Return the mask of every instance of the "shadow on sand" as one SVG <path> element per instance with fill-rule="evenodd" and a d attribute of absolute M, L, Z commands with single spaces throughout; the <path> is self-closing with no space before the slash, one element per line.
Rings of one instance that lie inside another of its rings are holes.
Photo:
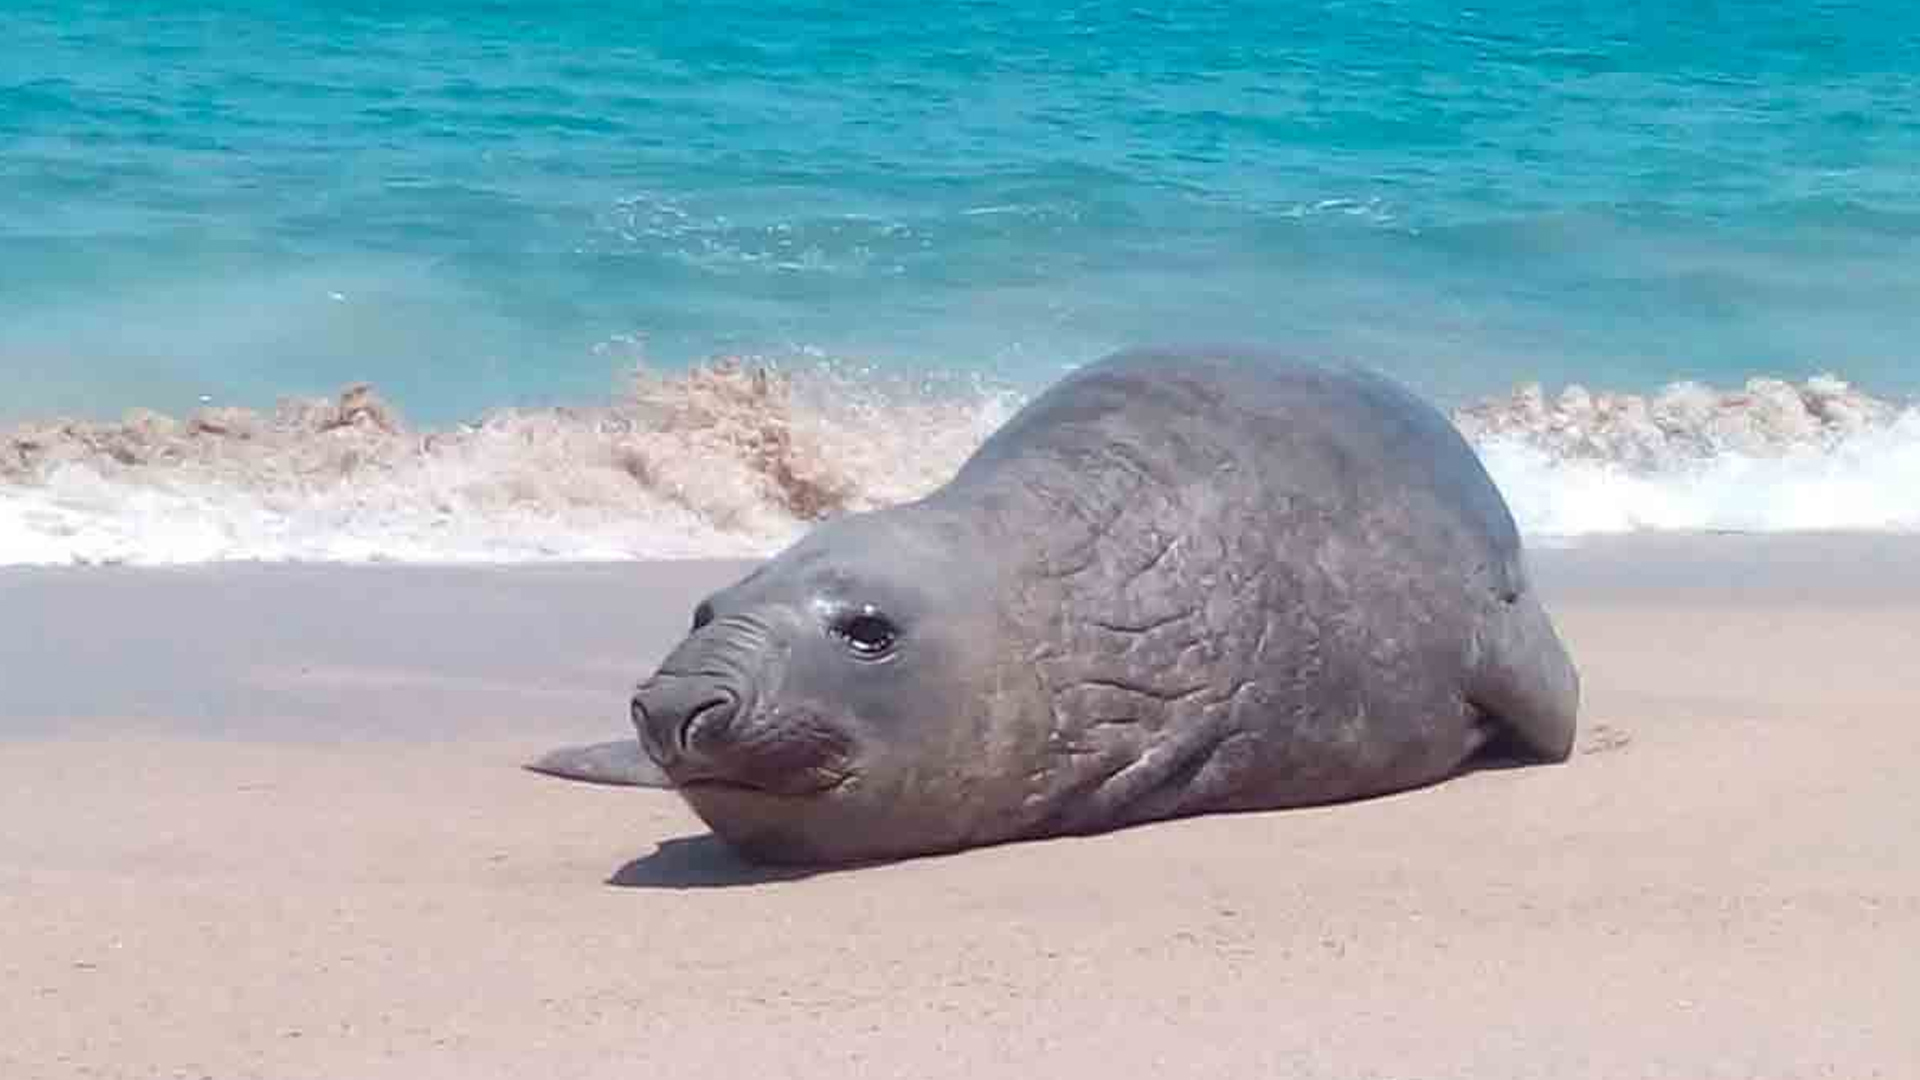
<path fill-rule="evenodd" d="M 791 866 L 765 866 L 746 861 L 712 834 L 663 840 L 652 853 L 630 860 L 607 879 L 608 884 L 626 888 L 681 889 L 723 888 L 756 885 L 804 879 L 825 872 L 830 868 Z"/>

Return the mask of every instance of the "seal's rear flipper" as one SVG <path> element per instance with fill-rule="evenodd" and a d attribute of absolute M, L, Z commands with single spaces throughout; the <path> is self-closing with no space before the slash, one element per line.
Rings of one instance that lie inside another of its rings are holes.
<path fill-rule="evenodd" d="M 1567 759 L 1573 748 L 1580 694 L 1579 675 L 1538 598 L 1530 591 L 1518 594 L 1491 617 L 1480 637 L 1478 663 L 1466 693 L 1470 702 L 1495 719 L 1506 738 L 1504 747 L 1534 761 L 1559 762 Z"/>
<path fill-rule="evenodd" d="M 630 786 L 669 788 L 672 784 L 654 762 L 643 752 L 637 739 L 631 739 L 557 749 L 526 765 L 529 770 L 558 777 L 595 783 Z"/>

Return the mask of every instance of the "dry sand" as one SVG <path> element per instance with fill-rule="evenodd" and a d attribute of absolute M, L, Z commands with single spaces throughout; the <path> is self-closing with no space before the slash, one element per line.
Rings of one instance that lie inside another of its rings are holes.
<path fill-rule="evenodd" d="M 514 767 L 555 743 L 620 735 L 626 689 L 682 630 L 693 598 L 737 567 L 670 565 L 462 570 L 316 567 L 0 572 L 0 1077 L 916 1077 L 1741 1078 L 1920 1077 L 1920 539 L 1692 537 L 1537 552 L 1539 574 L 1586 677 L 1582 751 L 1565 767 L 1483 771 L 1401 796 L 1312 810 L 1201 819 L 807 877 L 760 876 L 728 858 L 670 793 L 570 785 Z"/>

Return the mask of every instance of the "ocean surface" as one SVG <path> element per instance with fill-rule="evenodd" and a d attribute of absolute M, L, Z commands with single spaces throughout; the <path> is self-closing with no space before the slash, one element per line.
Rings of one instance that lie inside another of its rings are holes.
<path fill-rule="evenodd" d="M 13 0 L 0 20 L 0 563 L 249 559 L 509 560 L 738 554 L 770 550 L 821 516 L 911 497 L 938 483 L 1019 402 L 1070 368 L 1123 345 L 1204 337 L 1263 343 L 1383 368 L 1453 412 L 1483 454 L 1527 532 L 1545 542 L 1632 529 L 1920 529 L 1920 6 L 1894 3 L 1433 0 L 1172 4 L 814 2 L 378 4 L 241 0 L 184 5 Z"/>

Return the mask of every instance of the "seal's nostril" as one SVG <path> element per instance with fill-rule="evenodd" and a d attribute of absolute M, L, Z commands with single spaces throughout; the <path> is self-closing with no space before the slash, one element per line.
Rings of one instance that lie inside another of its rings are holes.
<path fill-rule="evenodd" d="M 678 729 L 679 748 L 683 753 L 691 751 L 693 741 L 698 736 L 698 727 L 725 723 L 733 711 L 734 702 L 731 695 L 720 694 L 702 702 L 689 711 Z"/>

